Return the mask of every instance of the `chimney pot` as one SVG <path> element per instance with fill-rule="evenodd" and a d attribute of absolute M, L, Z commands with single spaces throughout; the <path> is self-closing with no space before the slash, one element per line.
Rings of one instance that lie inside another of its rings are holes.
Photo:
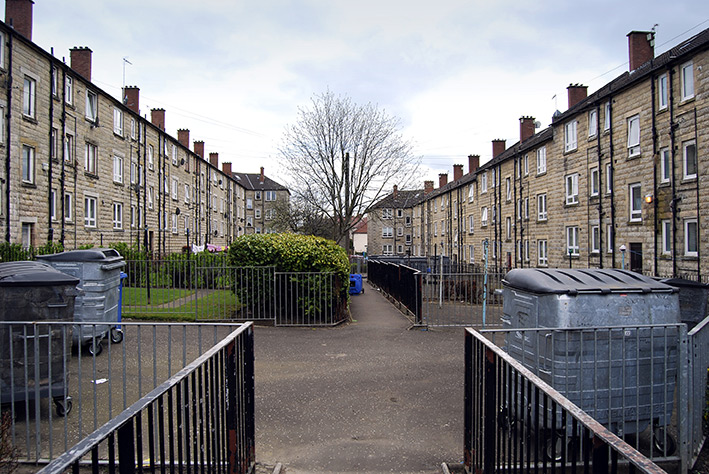
<path fill-rule="evenodd" d="M 569 109 L 576 105 L 587 97 L 587 86 L 579 84 L 571 84 L 567 87 L 568 97 L 568 107 Z"/>
<path fill-rule="evenodd" d="M 160 130 L 165 131 L 165 109 L 161 108 L 151 109 L 151 123 L 160 129 Z"/>
<path fill-rule="evenodd" d="M 139 115 L 140 115 L 139 102 L 139 93 L 140 89 L 135 86 L 126 86 L 123 91 L 123 102 L 130 110 Z"/>
<path fill-rule="evenodd" d="M 469 162 L 469 173 L 473 173 L 474 172 L 479 168 L 480 156 L 478 155 L 470 155 L 468 156 Z"/>
<path fill-rule="evenodd" d="M 230 179 L 232 176 L 232 163 L 230 162 L 225 162 L 223 163 L 222 164 L 222 169 L 223 173 L 227 175 Z"/>
<path fill-rule="evenodd" d="M 212 153 L 209 153 L 209 160 L 210 164 L 216 168 L 218 168 L 218 153 L 214 152 L 210 152 Z"/>
<path fill-rule="evenodd" d="M 530 138 L 534 135 L 535 131 L 535 121 L 534 117 L 528 116 L 524 116 L 520 118 L 520 143 Z"/>
<path fill-rule="evenodd" d="M 453 167 L 454 170 L 453 181 L 456 181 L 463 177 L 463 165 L 461 164 L 454 164 Z"/>
<path fill-rule="evenodd" d="M 439 188 L 441 188 L 447 184 L 448 176 L 448 174 L 446 173 L 440 173 L 439 176 Z"/>
<path fill-rule="evenodd" d="M 204 148 L 205 146 L 204 141 L 194 141 L 194 146 L 193 144 L 194 149 L 194 153 L 198 156 L 202 158 L 204 158 Z"/>
<path fill-rule="evenodd" d="M 265 178 L 264 167 L 261 167 L 260 170 L 260 183 L 264 184 Z"/>
<path fill-rule="evenodd" d="M 189 137 L 190 131 L 187 129 L 178 129 L 178 142 L 184 147 L 189 149 Z"/>
<path fill-rule="evenodd" d="M 393 196 L 396 197 L 397 197 L 398 193 L 398 185 L 393 185 Z"/>
<path fill-rule="evenodd" d="M 430 180 L 426 180 L 428 181 L 424 181 L 424 194 L 427 194 L 433 191 L 434 189 L 434 181 Z"/>
<path fill-rule="evenodd" d="M 655 33 L 651 31 L 632 31 L 627 35 L 628 39 L 629 59 L 629 71 L 633 71 L 654 58 L 654 37 Z"/>
<path fill-rule="evenodd" d="M 30 40 L 32 40 L 33 12 L 34 0 L 6 0 L 5 23 L 13 27 L 16 31 Z"/>
<path fill-rule="evenodd" d="M 75 47 L 70 50 L 70 56 L 71 68 L 83 77 L 90 82 L 91 81 L 92 65 L 92 50 L 87 47 Z"/>
<path fill-rule="evenodd" d="M 506 148 L 506 140 L 502 139 L 495 139 L 493 140 L 492 141 L 492 154 L 493 158 L 494 158 L 504 152 Z"/>

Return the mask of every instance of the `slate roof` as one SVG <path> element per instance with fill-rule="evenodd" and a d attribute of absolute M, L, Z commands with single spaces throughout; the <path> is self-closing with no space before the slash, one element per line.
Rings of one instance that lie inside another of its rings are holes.
<path fill-rule="evenodd" d="M 422 201 L 424 196 L 424 190 L 398 190 L 395 197 L 393 192 L 381 200 L 373 206 L 373 209 L 384 208 L 409 208 L 413 207 Z"/>
<path fill-rule="evenodd" d="M 243 173 L 233 172 L 232 176 L 240 185 L 249 190 L 260 191 L 286 191 L 290 194 L 289 189 L 268 177 L 264 175 L 264 183 L 260 182 L 261 173 Z"/>

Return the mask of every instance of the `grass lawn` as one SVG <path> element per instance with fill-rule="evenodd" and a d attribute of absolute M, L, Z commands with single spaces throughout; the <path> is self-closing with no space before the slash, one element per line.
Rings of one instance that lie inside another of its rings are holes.
<path fill-rule="evenodd" d="M 230 290 L 213 290 L 195 300 L 194 295 L 195 291 L 175 289 L 151 289 L 151 304 L 147 303 L 147 290 L 143 288 L 124 288 L 122 315 L 127 318 L 153 320 L 180 321 L 211 320 L 224 320 L 233 319 L 236 312 L 239 308 L 235 295 Z M 126 300 L 126 290 L 130 290 L 130 294 Z M 189 297 L 180 304 L 179 299 Z"/>

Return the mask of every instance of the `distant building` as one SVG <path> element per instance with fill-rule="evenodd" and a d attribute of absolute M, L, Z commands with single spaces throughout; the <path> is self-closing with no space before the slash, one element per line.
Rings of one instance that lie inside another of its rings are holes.
<path fill-rule="evenodd" d="M 278 204 L 283 202 L 288 203 L 291 194 L 288 188 L 265 176 L 262 166 L 260 174 L 238 173 L 233 173 L 234 180 L 245 190 L 245 211 L 238 227 L 243 227 L 246 234 L 272 233 L 281 231 L 274 222 L 278 208 Z M 282 209 L 288 206 L 283 206 Z"/>
<path fill-rule="evenodd" d="M 352 231 L 351 239 L 353 244 L 353 250 L 355 254 L 362 254 L 367 251 L 368 247 L 368 241 L 367 232 L 368 226 L 367 221 L 368 221 L 367 217 L 363 217 L 355 227 Z"/>

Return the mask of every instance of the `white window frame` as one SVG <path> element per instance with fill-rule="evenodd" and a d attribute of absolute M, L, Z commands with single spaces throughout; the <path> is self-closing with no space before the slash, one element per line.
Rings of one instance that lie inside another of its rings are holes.
<path fill-rule="evenodd" d="M 57 207 L 57 203 L 56 196 L 57 198 L 57 193 L 55 189 L 51 189 L 50 194 L 50 218 L 53 222 L 57 220 L 57 212 L 56 214 Z"/>
<path fill-rule="evenodd" d="M 668 147 L 660 149 L 660 165 L 659 163 L 660 171 L 660 183 L 669 183 L 671 176 L 671 168 L 670 151 Z"/>
<path fill-rule="evenodd" d="M 600 190 L 599 181 L 599 170 L 596 166 L 590 170 L 590 179 L 589 181 L 590 191 L 589 193 L 591 197 L 595 197 L 599 195 L 599 188 Z"/>
<path fill-rule="evenodd" d="M 548 266 L 548 243 L 546 239 L 540 239 L 537 241 L 538 259 L 538 266 L 544 267 Z"/>
<path fill-rule="evenodd" d="M 184 187 L 184 200 L 185 204 L 189 204 L 190 202 L 190 186 L 189 184 L 185 184 Z"/>
<path fill-rule="evenodd" d="M 473 201 L 474 203 L 474 186 L 472 183 L 469 185 L 468 196 L 468 202 L 472 203 Z"/>
<path fill-rule="evenodd" d="M 130 138 L 134 140 L 136 139 L 136 122 L 134 118 L 131 118 L 130 125 Z"/>
<path fill-rule="evenodd" d="M 173 177 L 172 179 L 172 183 L 171 196 L 174 201 L 178 201 L 178 197 L 179 183 L 178 178 Z"/>
<path fill-rule="evenodd" d="M 97 228 L 97 216 L 98 208 L 97 210 L 98 201 L 97 197 L 92 195 L 84 195 L 84 226 L 90 228 Z"/>
<path fill-rule="evenodd" d="M 688 62 L 683 64 L 680 68 L 680 87 L 681 101 L 685 101 L 694 98 L 695 92 L 694 73 L 693 64 L 692 60 Z"/>
<path fill-rule="evenodd" d="M 629 218 L 630 222 L 642 222 L 642 201 L 643 203 L 641 183 L 633 183 L 629 185 L 628 201 L 629 203 Z"/>
<path fill-rule="evenodd" d="M 606 131 L 610 130 L 611 126 L 611 105 L 610 101 L 609 101 L 605 103 L 604 108 L 604 131 Z"/>
<path fill-rule="evenodd" d="M 114 230 L 123 230 L 123 204 L 120 202 L 113 202 L 113 212 L 112 225 Z"/>
<path fill-rule="evenodd" d="M 606 238 L 608 243 L 607 247 L 607 251 L 609 254 L 614 252 L 613 245 L 614 227 L 610 224 L 609 223 L 606 227 Z"/>
<path fill-rule="evenodd" d="M 254 216 L 256 219 L 260 219 L 261 217 L 261 210 L 260 208 L 256 208 L 254 211 Z M 214 211 L 216 211 L 216 202 L 214 205 Z"/>
<path fill-rule="evenodd" d="M 574 205 L 579 203 L 579 194 L 578 189 L 579 173 L 573 173 L 565 176 L 565 201 L 566 205 Z"/>
<path fill-rule="evenodd" d="M 75 150 L 74 151 L 75 144 L 75 139 L 74 135 L 69 133 L 65 133 L 64 148 L 64 155 L 65 162 L 74 164 L 74 160 Z"/>
<path fill-rule="evenodd" d="M 606 194 L 612 194 L 613 186 L 612 172 L 611 163 L 607 163 L 605 167 L 605 171 L 606 175 L 605 177 L 606 189 Z"/>
<path fill-rule="evenodd" d="M 265 191 L 265 201 L 276 201 L 276 191 Z"/>
<path fill-rule="evenodd" d="M 383 244 L 382 247 L 382 255 L 388 256 L 393 255 L 393 245 L 391 244 Z"/>
<path fill-rule="evenodd" d="M 119 135 L 117 136 L 123 137 L 123 111 L 117 107 L 114 107 L 113 120 L 114 118 L 114 134 Z"/>
<path fill-rule="evenodd" d="M 171 144 L 171 153 L 172 161 L 173 165 L 178 165 L 178 158 L 177 147 L 175 144 Z"/>
<path fill-rule="evenodd" d="M 481 174 L 481 193 L 486 193 L 488 188 L 488 177 L 487 172 L 485 172 Z"/>
<path fill-rule="evenodd" d="M 85 117 L 90 121 L 95 123 L 98 118 L 98 97 L 97 93 L 87 89 L 86 94 L 86 104 Z"/>
<path fill-rule="evenodd" d="M 592 138 L 596 136 L 598 131 L 598 115 L 596 109 L 589 110 L 588 119 L 588 138 Z"/>
<path fill-rule="evenodd" d="M 547 197 L 546 193 L 542 193 L 537 195 L 537 221 L 546 221 L 548 217 L 547 208 Z"/>
<path fill-rule="evenodd" d="M 154 201 L 154 187 L 149 185 L 148 189 L 148 193 L 147 197 L 148 203 L 148 209 L 153 209 Z"/>
<path fill-rule="evenodd" d="M 34 184 L 35 180 L 35 148 L 29 145 L 23 144 L 21 149 L 22 153 L 22 164 L 21 166 L 22 182 L 26 184 Z"/>
<path fill-rule="evenodd" d="M 668 76 L 666 72 L 658 77 L 657 83 L 658 99 L 658 110 L 665 110 L 668 106 Z"/>
<path fill-rule="evenodd" d="M 34 119 L 36 115 L 37 80 L 35 78 L 25 75 L 23 85 L 23 95 L 22 110 L 24 116 Z"/>
<path fill-rule="evenodd" d="M 564 153 L 575 151 L 578 145 L 577 140 L 577 120 L 571 120 L 564 125 Z"/>
<path fill-rule="evenodd" d="M 481 210 L 481 227 L 486 227 L 488 224 L 488 208 L 486 207 L 482 207 Z"/>
<path fill-rule="evenodd" d="M 595 225 L 591 226 L 590 239 L 591 240 L 590 251 L 593 254 L 600 254 L 600 226 Z"/>
<path fill-rule="evenodd" d="M 64 99 L 66 104 L 71 105 L 73 104 L 73 78 L 70 76 L 66 76 L 65 79 L 65 97 Z"/>
<path fill-rule="evenodd" d="M 566 226 L 566 258 L 570 255 L 573 257 L 577 257 L 580 255 L 579 238 L 579 226 Z"/>
<path fill-rule="evenodd" d="M 389 238 L 393 237 L 394 232 L 393 227 L 388 226 L 384 226 L 383 228 L 382 226 L 382 238 Z"/>
<path fill-rule="evenodd" d="M 682 143 L 683 162 L 683 179 L 685 180 L 696 179 L 698 174 L 698 163 L 696 141 L 694 140 L 690 140 Z M 690 163 L 690 155 L 688 154 L 688 150 L 691 147 L 694 151 L 692 161 Z M 690 164 L 693 168 L 693 170 L 690 169 Z"/>
<path fill-rule="evenodd" d="M 86 141 L 85 146 L 85 151 L 84 170 L 88 173 L 94 175 L 98 175 L 98 147 L 94 144 Z"/>
<path fill-rule="evenodd" d="M 537 162 L 537 175 L 545 174 L 547 170 L 546 153 L 546 146 L 543 146 L 536 150 Z"/>
<path fill-rule="evenodd" d="M 672 252 L 672 229 L 671 220 L 667 219 L 668 220 L 662 220 L 661 223 L 662 242 L 661 253 L 664 255 L 670 255 Z"/>
<path fill-rule="evenodd" d="M 383 208 L 382 211 L 382 219 L 392 219 L 393 217 L 393 209 L 389 208 Z"/>
<path fill-rule="evenodd" d="M 113 161 L 113 181 L 119 184 L 123 184 L 123 159 L 121 156 L 114 154 Z"/>
<path fill-rule="evenodd" d="M 696 218 L 694 219 L 686 219 L 684 222 L 684 255 L 687 257 L 698 257 L 699 233 L 698 222 Z M 690 228 L 695 228 L 691 233 Z"/>
<path fill-rule="evenodd" d="M 173 234 L 177 234 L 178 232 L 178 217 L 175 213 L 171 214 L 171 222 L 172 220 L 171 230 Z"/>
<path fill-rule="evenodd" d="M 506 216 L 505 227 L 506 231 L 506 240 L 510 240 L 512 235 L 512 219 L 510 216 Z"/>
<path fill-rule="evenodd" d="M 512 197 L 511 181 L 510 177 L 507 177 L 505 183 L 506 181 L 506 200 L 507 202 L 511 201 Z"/>
<path fill-rule="evenodd" d="M 73 195 L 68 192 L 64 192 L 64 218 L 65 222 L 73 222 Z"/>
<path fill-rule="evenodd" d="M 475 216 L 472 214 L 471 213 L 468 217 L 468 232 L 469 234 L 473 234 L 474 232 L 474 228 Z"/>
<path fill-rule="evenodd" d="M 154 167 L 154 148 L 152 144 L 150 144 L 149 143 L 147 152 L 148 169 L 153 171 Z"/>
<path fill-rule="evenodd" d="M 641 152 L 640 149 L 640 132 L 641 134 L 639 115 L 635 115 L 628 118 L 627 121 L 627 139 L 628 157 L 634 157 L 639 156 Z"/>
<path fill-rule="evenodd" d="M 528 176 L 529 172 L 529 159 L 528 154 L 525 154 L 524 158 L 523 159 L 524 172 L 524 176 Z"/>

